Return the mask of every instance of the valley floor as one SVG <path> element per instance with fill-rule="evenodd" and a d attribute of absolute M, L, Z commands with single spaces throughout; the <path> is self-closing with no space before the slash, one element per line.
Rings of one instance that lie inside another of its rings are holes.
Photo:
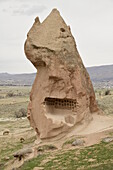
<path fill-rule="evenodd" d="M 31 170 L 35 167 L 38 167 L 38 169 L 53 170 L 65 169 L 68 170 L 83 170 L 81 169 L 88 170 L 93 170 L 99 169 L 97 170 L 105 169 L 112 170 L 113 164 L 113 141 L 107 143 L 102 141 L 103 138 L 108 137 L 113 137 L 113 94 L 113 90 L 111 89 L 109 94 L 105 96 L 106 89 L 96 89 L 95 92 L 97 100 L 99 106 L 104 112 L 105 116 L 100 116 L 94 115 L 94 121 L 88 126 L 83 129 L 80 129 L 80 133 L 75 136 L 73 134 L 65 138 L 65 143 L 62 139 L 59 146 L 58 142 L 54 142 L 52 147 L 51 143 L 41 143 L 40 147 L 39 149 L 39 145 L 36 145 L 36 135 L 34 131 L 30 126 L 28 121 L 26 117 L 21 117 L 22 111 L 26 112 L 29 99 L 29 95 L 31 87 L 20 87 L 22 86 L 16 87 L 6 87 L 2 86 L 0 89 L 0 170 L 6 169 L 9 170 L 11 169 L 13 164 L 17 167 L 22 166 L 16 169 L 25 170 Z M 13 154 L 23 148 L 31 148 L 35 149 L 37 153 L 33 159 L 28 160 L 24 158 L 20 161 L 16 160 L 13 156 Z M 72 146 L 72 142 L 78 138 L 82 139 L 86 142 L 81 146 Z M 6 131 L 9 133 L 5 135 L 2 134 Z"/>

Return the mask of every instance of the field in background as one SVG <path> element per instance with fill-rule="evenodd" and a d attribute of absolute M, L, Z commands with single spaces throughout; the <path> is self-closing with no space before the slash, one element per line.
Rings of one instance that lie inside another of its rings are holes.
<path fill-rule="evenodd" d="M 7 119 L 15 118 L 15 112 L 17 112 L 21 109 L 24 108 L 26 111 L 27 113 L 27 108 L 29 100 L 29 95 L 31 90 L 31 86 L 0 86 L 0 120 L 4 118 L 4 119 L 9 118 Z M 105 113 L 106 114 L 113 114 L 113 89 L 95 89 L 95 93 L 97 101 L 99 106 Z M 106 91 L 110 91 L 109 94 L 105 95 Z"/>
<path fill-rule="evenodd" d="M 0 118 L 10 118 L 15 117 L 15 112 L 22 108 L 25 108 L 27 111 L 28 100 L 29 102 L 29 96 L 31 88 L 32 87 L 27 86 L 23 87 L 25 86 L 0 86 Z"/>
<path fill-rule="evenodd" d="M 111 89 L 95 89 L 95 93 L 97 102 L 99 106 L 103 111 L 105 114 L 113 114 L 113 88 Z"/>
<path fill-rule="evenodd" d="M 29 123 L 26 117 L 20 118 L 18 119 L 15 113 L 17 113 L 22 109 L 27 112 L 27 107 L 29 100 L 29 95 L 31 90 L 31 86 L 0 86 L 0 168 L 8 161 L 13 158 L 13 153 L 19 149 L 20 149 L 29 145 L 32 145 L 36 138 L 34 130 L 30 127 Z M 78 157 L 74 152 L 76 151 L 62 151 L 62 153 L 56 152 L 53 159 L 51 155 L 51 158 L 49 163 L 42 164 L 44 168 L 48 170 L 54 168 L 54 169 L 58 169 L 57 164 L 53 163 L 58 161 L 58 165 L 59 163 L 61 170 L 63 167 L 74 168 L 79 167 L 79 164 L 81 164 L 81 167 L 86 167 L 91 164 L 93 168 L 93 164 L 96 163 L 98 166 L 98 158 L 99 160 L 99 167 L 101 162 L 102 165 L 103 163 L 102 159 L 107 163 L 110 159 L 110 155 L 108 154 L 107 156 L 107 152 L 110 148 L 113 148 L 113 144 L 109 145 L 109 146 L 101 144 L 99 144 L 91 148 L 87 148 L 81 151 L 77 150 L 78 154 Z M 105 114 L 113 114 L 113 89 L 110 89 L 110 90 L 109 94 L 105 94 L 107 90 L 108 89 L 95 89 L 96 98 L 100 108 L 103 110 Z M 37 162 L 34 158 L 32 161 L 25 164 L 25 168 L 23 165 L 23 169 L 29 169 L 28 166 L 31 166 L 31 168 L 36 164 L 37 166 Z M 39 164 L 46 158 L 44 157 L 48 157 L 48 153 L 39 157 Z M 99 153 L 104 152 L 101 147 L 105 147 L 106 151 L 106 156 L 105 154 L 103 159 Z M 93 160 L 91 156 L 86 156 L 84 155 L 91 152 L 94 156 Z M 9 135 L 3 135 L 3 132 L 8 129 L 9 131 Z M 78 163 L 77 162 L 74 166 L 73 164 L 73 160 L 75 159 L 75 155 L 76 155 Z M 93 153 L 94 148 L 98 149 L 97 150 L 97 153 L 95 152 L 95 156 Z M 25 141 L 22 143 L 20 139 L 24 138 Z M 84 163 L 83 159 L 87 159 Z M 99 159 L 96 155 L 97 154 L 100 158 Z M 33 165 L 28 165 L 31 163 Z M 83 162 L 82 164 L 79 162 Z M 51 152 L 50 155 L 52 154 Z M 69 158 L 71 157 L 72 159 Z M 113 166 L 113 161 L 112 164 Z M 106 164 L 105 167 L 107 166 Z"/>
<path fill-rule="evenodd" d="M 0 164 L 1 166 L 13 157 L 13 153 L 19 149 L 23 148 L 24 147 L 29 143 L 34 143 L 32 142 L 36 139 L 34 130 L 31 128 L 29 122 L 26 117 L 21 118 L 17 118 L 17 115 L 15 114 L 20 114 L 19 111 L 19 110 L 24 109 L 24 111 L 27 115 L 27 108 L 29 100 L 29 96 L 31 88 L 32 87 L 26 86 L 0 86 Z M 4 130 L 5 131 L 7 130 L 9 131 L 9 135 L 3 135 Z M 23 138 L 25 139 L 24 143 L 21 143 L 20 139 Z"/>

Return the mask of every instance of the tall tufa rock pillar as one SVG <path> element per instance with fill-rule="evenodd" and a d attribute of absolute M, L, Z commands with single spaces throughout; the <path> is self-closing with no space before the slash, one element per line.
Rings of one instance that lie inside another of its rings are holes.
<path fill-rule="evenodd" d="M 64 135 L 71 131 L 76 125 L 85 121 L 90 121 L 92 118 L 92 114 L 99 111 L 96 103 L 95 96 L 92 84 L 90 78 L 78 52 L 74 38 L 71 33 L 70 27 L 66 25 L 59 12 L 57 9 L 53 9 L 49 16 L 41 23 L 40 22 L 38 17 L 36 18 L 34 23 L 27 36 L 27 39 L 25 43 L 25 53 L 27 57 L 35 67 L 37 69 L 37 73 L 32 89 L 30 96 L 30 100 L 28 108 L 28 118 L 30 121 L 31 125 L 36 131 L 38 136 L 42 139 L 49 139 L 55 137 Z"/>

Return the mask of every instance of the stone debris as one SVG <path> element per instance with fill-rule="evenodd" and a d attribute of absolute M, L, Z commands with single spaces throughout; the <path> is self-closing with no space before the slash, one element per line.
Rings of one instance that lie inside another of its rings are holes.
<path fill-rule="evenodd" d="M 30 148 L 25 148 L 27 149 L 22 149 L 12 155 L 16 158 L 19 158 L 19 162 L 22 158 L 24 158 L 25 155 L 30 154 L 34 151 Z"/>
<path fill-rule="evenodd" d="M 85 142 L 84 140 L 80 139 L 76 139 L 72 144 L 72 146 L 83 146 Z"/>
<path fill-rule="evenodd" d="M 26 140 L 22 137 L 20 139 L 21 144 L 22 143 Z"/>
<path fill-rule="evenodd" d="M 9 135 L 10 131 L 7 129 L 8 130 L 4 130 L 3 135 Z"/>
<path fill-rule="evenodd" d="M 102 142 L 108 143 L 113 141 L 113 137 L 107 137 L 101 140 L 104 141 Z"/>
<path fill-rule="evenodd" d="M 6 161 L 7 161 L 11 158 L 7 156 L 3 159 Z"/>

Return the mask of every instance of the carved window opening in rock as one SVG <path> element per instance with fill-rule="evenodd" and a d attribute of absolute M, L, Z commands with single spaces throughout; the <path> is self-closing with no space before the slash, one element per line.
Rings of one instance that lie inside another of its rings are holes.
<path fill-rule="evenodd" d="M 65 29 L 64 28 L 60 28 L 61 33 L 62 32 L 65 32 Z"/>
<path fill-rule="evenodd" d="M 49 106 L 53 106 L 54 108 L 63 109 L 74 110 L 76 107 L 76 103 L 77 103 L 75 98 L 75 100 L 71 99 L 66 99 L 52 98 L 49 97 L 45 98 L 45 103 L 44 101 L 45 105 Z"/>

